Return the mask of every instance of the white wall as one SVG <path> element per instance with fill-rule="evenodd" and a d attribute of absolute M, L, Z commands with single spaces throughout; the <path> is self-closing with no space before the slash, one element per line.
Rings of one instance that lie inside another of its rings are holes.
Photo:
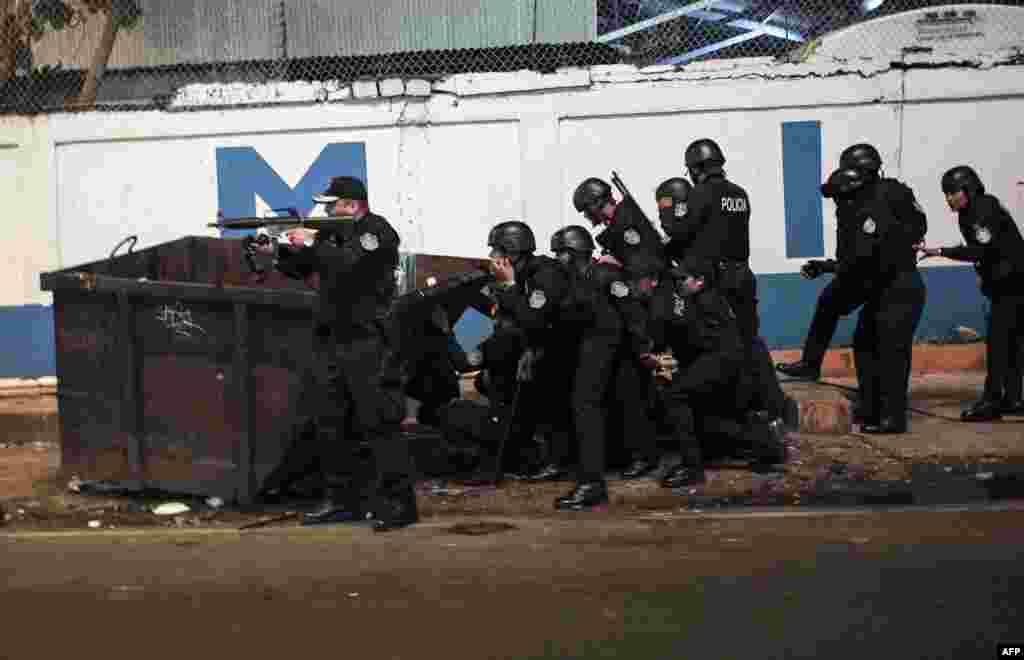
<path fill-rule="evenodd" d="M 48 303 L 50 297 L 39 289 L 39 273 L 53 268 L 58 264 L 55 213 L 55 192 L 52 175 L 53 144 L 50 134 L 50 125 L 46 117 L 31 118 L 0 116 L 0 216 L 3 220 L 4 255 L 0 260 L 0 306 Z"/>
<path fill-rule="evenodd" d="M 457 77 L 447 84 L 456 91 L 422 98 L 357 99 L 330 105 L 175 113 L 68 114 L 37 120 L 23 160 L 40 164 L 52 157 L 57 167 L 26 169 L 28 188 L 49 191 L 57 206 L 52 213 L 40 209 L 40 194 L 16 196 L 16 222 L 22 232 L 46 226 L 56 245 L 34 239 L 32 255 L 15 266 L 17 286 L 6 276 L 0 295 L 12 304 L 39 297 L 26 283 L 26 265 L 52 266 L 55 249 L 62 267 L 101 258 L 126 234 L 139 234 L 141 247 L 204 231 L 218 209 L 214 149 L 227 146 L 252 146 L 293 186 L 327 142 L 366 142 L 371 203 L 398 227 L 409 250 L 482 257 L 487 227 L 498 221 L 520 217 L 534 225 L 542 244 L 558 226 L 581 221 L 570 205 L 571 190 L 582 178 L 618 171 L 653 215 L 652 190 L 661 180 L 680 173 L 683 148 L 693 139 L 709 136 L 718 140 L 727 154 L 729 176 L 749 190 L 753 206 L 753 267 L 759 272 L 794 272 L 801 261 L 785 258 L 780 132 L 783 121 L 822 121 L 823 179 L 834 166 L 839 152 L 854 141 L 871 141 L 881 149 L 889 173 L 911 184 L 932 221 L 931 241 L 957 241 L 937 186 L 941 173 L 951 165 L 970 162 L 1019 219 L 1024 214 L 1018 181 L 1024 179 L 1024 142 L 1018 119 L 1024 108 L 1024 78 L 1019 67 L 871 72 L 867 77 L 829 71 L 812 78 L 813 66 L 772 67 L 768 76 L 756 62 L 753 76 L 741 69 L 654 73 L 611 67 L 560 75 L 557 88 L 538 91 L 547 77 L 510 74 Z M 834 236 L 831 204 L 825 203 L 826 252 L 832 252 Z"/>
<path fill-rule="evenodd" d="M 505 219 L 522 218 L 533 225 L 543 246 L 555 228 L 582 220 L 571 207 L 571 191 L 582 178 L 618 171 L 653 216 L 652 190 L 663 179 L 680 173 L 683 148 L 694 138 L 717 138 L 727 154 L 729 175 L 750 191 L 753 207 L 753 267 L 760 273 L 795 272 L 802 259 L 785 258 L 780 132 L 782 121 L 822 121 L 823 179 L 833 167 L 841 149 L 855 141 L 870 140 L 881 149 L 888 171 L 913 186 L 931 221 L 930 243 L 959 241 L 937 185 L 944 169 L 969 162 L 1018 219 L 1024 218 L 1024 141 L 1019 120 L 1024 108 L 1024 76 L 1020 67 L 894 71 L 883 68 L 860 75 L 812 65 L 769 66 L 757 61 L 673 70 L 606 67 L 542 76 L 531 74 L 460 75 L 436 85 L 431 95 L 375 98 L 376 93 L 352 89 L 349 101 L 330 104 L 195 112 L 93 113 L 0 119 L 0 141 L 20 144 L 17 149 L 0 149 L 9 247 L 16 246 L 0 264 L 0 306 L 46 301 L 38 286 L 38 272 L 103 258 L 125 235 L 139 234 L 141 247 L 203 232 L 217 212 L 216 147 L 253 146 L 290 186 L 295 184 L 326 143 L 365 141 L 372 206 L 394 222 L 409 250 L 483 257 L 488 226 Z M 825 203 L 826 253 L 832 253 L 834 233 L 831 203 Z M 398 94 L 413 93 L 412 83 L 398 82 Z"/>

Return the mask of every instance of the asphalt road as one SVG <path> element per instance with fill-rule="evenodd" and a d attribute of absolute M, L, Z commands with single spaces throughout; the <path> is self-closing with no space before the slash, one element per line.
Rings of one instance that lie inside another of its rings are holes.
<path fill-rule="evenodd" d="M 491 520 L 511 527 L 480 535 L 459 534 L 455 520 L 425 524 L 392 535 L 376 535 L 361 527 L 263 529 L 240 533 L 222 530 L 126 531 L 0 535 L 0 658 L 284 658 L 298 654 L 340 658 L 990 658 L 999 640 L 1024 640 L 1024 511 L 995 512 L 913 512 L 852 515 L 752 516 L 664 515 L 625 519 L 608 516 Z"/>

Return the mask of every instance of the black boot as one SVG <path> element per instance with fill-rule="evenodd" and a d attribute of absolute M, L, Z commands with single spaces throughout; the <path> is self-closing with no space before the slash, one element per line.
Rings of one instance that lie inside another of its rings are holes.
<path fill-rule="evenodd" d="M 706 480 L 706 476 L 703 466 L 689 466 L 681 464 L 674 467 L 662 478 L 661 483 L 663 487 L 674 489 L 702 483 Z"/>
<path fill-rule="evenodd" d="M 1001 407 L 998 402 L 984 398 L 974 404 L 967 410 L 962 413 L 961 420 L 965 422 L 983 422 L 1000 420 L 1002 416 Z"/>
<path fill-rule="evenodd" d="M 1000 404 L 999 411 L 1002 415 L 1008 415 L 1017 416 L 1024 415 L 1024 400 L 1015 400 L 1003 399 Z"/>
<path fill-rule="evenodd" d="M 795 432 L 800 430 L 800 411 L 798 402 L 792 397 L 786 395 L 783 416 L 783 423 L 786 429 Z"/>
<path fill-rule="evenodd" d="M 528 481 L 539 482 L 560 481 L 565 480 L 569 471 L 557 464 L 552 463 L 545 466 L 538 471 L 530 475 L 527 479 Z"/>
<path fill-rule="evenodd" d="M 777 471 L 777 466 L 784 465 L 788 460 L 784 423 L 780 420 L 766 420 L 763 414 L 754 413 L 748 422 L 747 434 L 752 450 L 752 469 L 759 472 L 770 472 Z"/>
<path fill-rule="evenodd" d="M 820 365 L 812 364 L 803 360 L 790 363 L 781 363 L 776 365 L 776 369 L 781 373 L 793 379 L 802 380 L 816 381 L 820 379 Z"/>
<path fill-rule="evenodd" d="M 621 476 L 624 479 L 629 480 L 642 478 L 656 469 L 658 465 L 657 461 L 653 461 L 643 458 L 639 458 L 632 461 L 630 465 L 622 471 Z"/>
<path fill-rule="evenodd" d="M 609 501 L 606 484 L 603 480 L 580 483 L 568 494 L 555 500 L 555 509 L 566 511 L 583 511 L 599 505 L 607 504 Z"/>
<path fill-rule="evenodd" d="M 358 494 L 350 491 L 345 492 L 332 489 L 325 500 L 314 510 L 303 515 L 302 526 L 357 522 L 363 520 L 365 516 L 361 506 L 359 505 Z"/>
<path fill-rule="evenodd" d="M 861 432 L 867 434 L 904 434 L 907 430 L 907 426 L 905 418 L 898 419 L 896 418 L 882 418 L 878 423 L 866 424 L 862 426 Z"/>
<path fill-rule="evenodd" d="M 419 522 L 417 502 L 415 492 L 411 485 L 396 492 L 389 492 L 379 496 L 375 505 L 373 528 L 375 532 L 385 532 L 399 529 Z"/>

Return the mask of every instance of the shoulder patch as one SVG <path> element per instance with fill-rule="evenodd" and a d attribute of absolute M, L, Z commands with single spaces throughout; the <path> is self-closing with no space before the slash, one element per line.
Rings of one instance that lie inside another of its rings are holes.
<path fill-rule="evenodd" d="M 379 240 L 376 235 L 366 232 L 360 236 L 360 244 L 365 251 L 375 251 L 379 246 Z"/>
<path fill-rule="evenodd" d="M 978 242 L 983 245 L 989 244 L 992 239 L 991 231 L 987 228 L 980 225 L 975 225 L 975 236 Z"/>
<path fill-rule="evenodd" d="M 687 204 L 684 202 L 677 202 L 674 207 L 674 214 L 676 218 L 681 218 L 685 216 L 687 212 L 688 208 Z"/>
<path fill-rule="evenodd" d="M 629 286 L 623 282 L 618 280 L 611 283 L 610 290 L 612 295 L 617 298 L 623 298 L 629 295 L 630 291 Z"/>
<path fill-rule="evenodd" d="M 862 229 L 865 234 L 872 235 L 876 232 L 877 226 L 875 222 L 872 218 L 867 218 L 862 225 Z"/>
<path fill-rule="evenodd" d="M 546 295 L 543 291 L 538 289 L 532 292 L 529 298 L 529 306 L 533 309 L 540 309 L 544 307 L 547 301 Z"/>
<path fill-rule="evenodd" d="M 628 245 L 635 246 L 640 243 L 640 234 L 634 229 L 629 229 L 624 232 L 623 238 Z"/>
<path fill-rule="evenodd" d="M 674 314 L 678 317 L 683 317 L 686 307 L 686 302 L 684 298 L 679 296 L 676 292 L 673 295 L 673 308 Z"/>

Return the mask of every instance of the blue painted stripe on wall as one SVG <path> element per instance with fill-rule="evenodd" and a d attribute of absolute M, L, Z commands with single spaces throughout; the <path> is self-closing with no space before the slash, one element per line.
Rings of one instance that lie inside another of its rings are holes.
<path fill-rule="evenodd" d="M 0 307 L 0 377 L 36 377 L 56 375 L 55 365 L 53 312 L 50 306 L 33 305 L 18 307 Z M 810 282 L 793 273 L 763 274 L 758 276 L 762 335 L 773 349 L 802 347 L 818 296 L 828 281 L 827 276 Z M 928 291 L 927 305 L 917 334 L 919 339 L 948 338 L 956 326 L 965 325 L 984 332 L 988 310 L 987 302 L 978 292 L 973 268 L 968 266 L 921 269 Z M 454 331 L 464 349 L 472 350 L 491 330 L 492 320 L 475 312 L 465 315 Z M 855 313 L 841 322 L 832 343 L 833 347 L 849 345 L 857 318 Z"/>
<path fill-rule="evenodd" d="M 978 291 L 973 266 L 959 267 L 923 268 L 921 272 L 927 289 L 927 300 L 917 334 L 917 340 L 948 339 L 952 337 L 954 328 L 961 325 L 973 328 L 984 334 L 988 310 L 988 301 Z M 829 281 L 828 276 L 812 281 L 805 280 L 797 274 L 758 274 L 759 306 L 762 335 L 772 349 L 802 347 L 814 310 L 817 298 Z M 859 312 L 855 312 L 840 322 L 831 345 L 835 347 L 851 343 Z"/>
<path fill-rule="evenodd" d="M 40 305 L 28 305 L 0 308 L 0 377 L 36 377 L 51 376 L 56 375 L 53 307 Z"/>
<path fill-rule="evenodd" d="M 823 207 L 820 187 L 822 148 L 821 125 L 819 121 L 799 121 L 782 123 L 782 144 L 786 250 L 786 258 L 811 258 L 824 256 Z"/>

